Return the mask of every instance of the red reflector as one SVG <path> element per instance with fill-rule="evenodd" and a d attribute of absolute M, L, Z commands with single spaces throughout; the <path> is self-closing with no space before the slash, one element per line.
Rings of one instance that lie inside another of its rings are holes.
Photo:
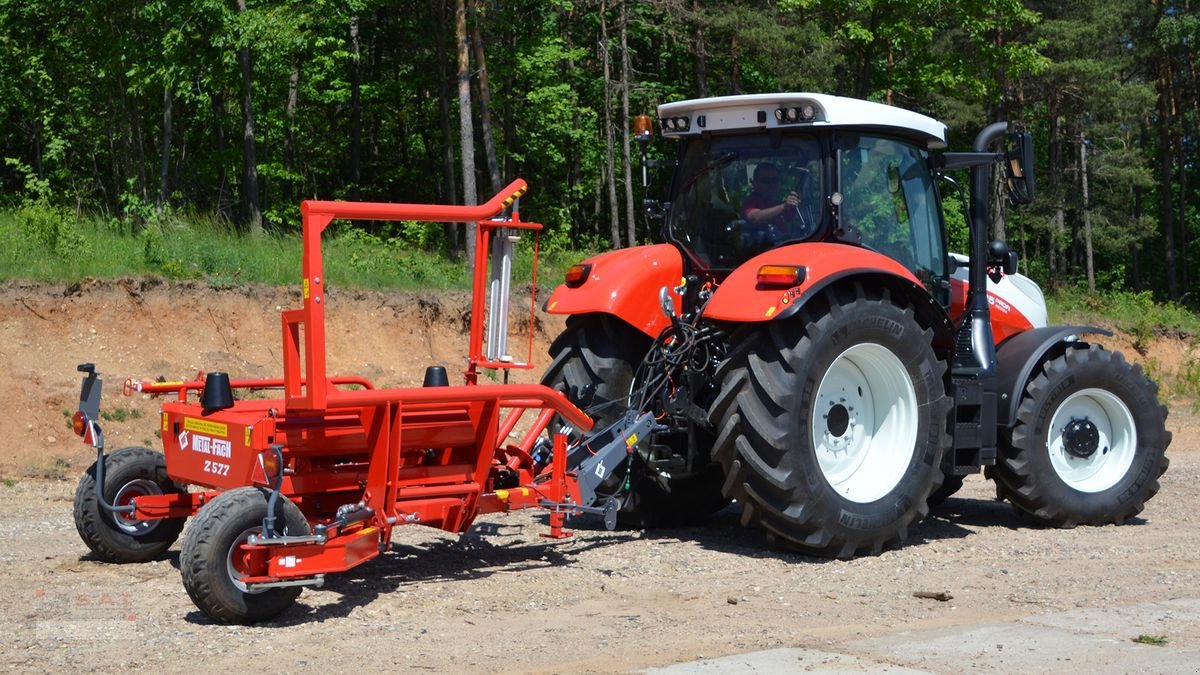
<path fill-rule="evenodd" d="M 568 286 L 577 287 L 586 281 L 590 273 L 592 266 L 591 264 L 577 264 L 568 269 L 565 275 L 565 282 Z"/>
<path fill-rule="evenodd" d="M 804 281 L 806 270 L 803 266 L 781 265 L 765 265 L 759 268 L 757 275 L 758 285 L 774 287 L 790 287 L 798 285 Z"/>
<path fill-rule="evenodd" d="M 279 459 L 274 450 L 268 450 L 259 453 L 257 465 L 252 477 L 252 482 L 265 487 L 272 487 L 281 470 Z"/>
<path fill-rule="evenodd" d="M 72 418 L 72 428 L 75 434 L 83 437 L 86 430 L 86 424 L 84 415 L 82 411 L 76 411 Z"/>

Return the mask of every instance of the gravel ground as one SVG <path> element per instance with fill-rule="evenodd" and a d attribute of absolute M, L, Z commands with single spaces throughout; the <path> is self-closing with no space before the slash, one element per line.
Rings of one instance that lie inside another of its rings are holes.
<path fill-rule="evenodd" d="M 309 591 L 277 621 L 251 627 L 215 625 L 195 609 L 179 582 L 177 545 L 160 562 L 115 566 L 92 560 L 74 530 L 71 515 L 73 482 L 21 480 L 0 488 L 0 531 L 8 544 L 0 550 L 0 669 L 26 671 L 109 671 L 128 668 L 215 671 L 245 668 L 250 658 L 281 672 L 340 671 L 390 666 L 404 671 L 625 672 L 753 650 L 794 647 L 836 650 L 839 645 L 916 630 L 975 626 L 1071 611 L 1200 598 L 1200 525 L 1195 514 L 1200 498 L 1200 458 L 1193 417 L 1175 419 L 1171 466 L 1142 517 L 1125 525 L 1054 530 L 1027 526 L 1004 504 L 993 501 L 991 484 L 977 476 L 914 532 L 914 540 L 902 549 L 849 561 L 821 560 L 771 548 L 760 534 L 738 527 L 735 514 L 727 509 L 701 528 L 605 532 L 596 519 L 575 519 L 576 537 L 559 543 L 543 539 L 545 515 L 533 512 L 484 517 L 470 533 L 457 537 L 419 527 L 398 528 L 389 554 Z M 1173 648 L 1200 648 L 1194 623 L 1173 623 L 1169 615 L 1151 625 L 1129 625 L 1129 636 L 1164 636 Z M 914 598 L 916 592 L 949 594 L 949 600 Z"/>

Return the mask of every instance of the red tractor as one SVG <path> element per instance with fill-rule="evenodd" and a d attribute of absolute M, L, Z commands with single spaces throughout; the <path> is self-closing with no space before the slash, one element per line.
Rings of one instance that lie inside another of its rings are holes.
<path fill-rule="evenodd" d="M 1000 171 L 1012 203 L 1028 203 L 1034 192 L 1032 137 L 996 122 L 979 132 L 971 152 L 946 152 L 946 127 L 930 117 L 880 104 L 828 95 L 769 94 L 711 98 L 664 104 L 657 109 L 661 132 L 680 142 L 668 202 L 647 204 L 663 218 L 664 243 L 603 253 L 574 266 L 546 304 L 546 311 L 570 316 L 543 382 L 562 391 L 602 425 L 632 409 L 653 412 L 660 426 L 626 468 L 600 488 L 621 503 L 619 518 L 637 526 L 697 519 L 735 500 L 745 525 L 755 525 L 786 544 L 817 555 L 849 557 L 901 543 L 930 507 L 960 489 L 964 476 L 984 469 L 1002 498 L 1036 522 L 1054 526 L 1120 523 L 1138 514 L 1158 489 L 1170 436 L 1155 384 L 1120 355 L 1081 338 L 1108 331 L 1086 326 L 1048 326 L 1043 296 L 1035 283 L 1016 273 L 1017 257 L 1003 242 L 987 242 L 992 167 Z M 968 257 L 949 253 L 938 179 L 957 169 L 970 169 Z M 650 119 L 641 119 L 637 137 L 650 140 Z"/>

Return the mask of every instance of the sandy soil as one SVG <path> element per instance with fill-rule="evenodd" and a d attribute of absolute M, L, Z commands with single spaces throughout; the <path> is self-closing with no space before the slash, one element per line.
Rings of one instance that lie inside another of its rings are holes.
<path fill-rule="evenodd" d="M 130 282 L 95 283 L 72 289 L 12 284 L 0 289 L 0 436 L 6 440 L 0 459 L 0 535 L 0 669 L 30 671 L 153 669 L 243 670 L 252 659 L 272 670 L 293 672 L 390 667 L 404 671 L 619 672 L 771 647 L 833 648 L 847 640 L 943 626 L 965 626 L 1079 608 L 1104 608 L 1200 596 L 1200 420 L 1187 405 L 1174 406 L 1169 423 L 1175 437 L 1161 491 L 1138 520 L 1126 526 L 1051 530 L 1026 526 L 1005 504 L 994 502 L 991 484 L 976 476 L 916 531 L 904 549 L 850 561 L 819 560 L 771 548 L 759 533 L 742 529 L 729 509 L 697 528 L 607 532 L 592 518 L 575 519 L 576 537 L 560 543 L 544 540 L 545 515 L 530 512 L 485 518 L 461 538 L 419 527 L 398 529 L 391 553 L 305 594 L 280 620 L 253 627 L 215 626 L 194 608 L 179 582 L 177 545 L 162 561 L 137 565 L 108 565 L 93 560 L 73 529 L 71 503 L 75 482 L 94 457 L 66 428 L 79 389 L 75 364 L 92 360 L 108 379 L 108 446 L 153 443 L 157 400 L 113 396 L 123 377 L 181 377 L 199 370 L 225 369 L 235 376 L 268 376 L 280 372 L 278 308 L 295 306 L 298 296 L 275 290 L 215 290 Z M 330 304 L 330 371 L 359 374 L 385 385 L 418 384 L 425 365 L 439 362 L 454 371 L 461 363 L 466 297 L 333 293 Z M 1153 628 L 1178 648 L 1200 648 L 1200 634 L 1165 623 Z M 533 348 L 543 362 L 548 339 L 562 324 L 544 317 Z M 917 591 L 947 592 L 949 601 L 915 598 Z"/>

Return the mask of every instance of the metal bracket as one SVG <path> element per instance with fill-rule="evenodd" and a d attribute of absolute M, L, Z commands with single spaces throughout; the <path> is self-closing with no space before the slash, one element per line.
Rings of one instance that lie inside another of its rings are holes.
<path fill-rule="evenodd" d="M 572 449 L 568 457 L 568 467 L 572 467 L 576 472 L 582 503 L 587 506 L 593 506 L 598 500 L 596 489 L 632 455 L 638 445 L 645 443 L 658 425 L 652 413 L 628 411 L 623 416 L 600 432 L 583 439 Z"/>

